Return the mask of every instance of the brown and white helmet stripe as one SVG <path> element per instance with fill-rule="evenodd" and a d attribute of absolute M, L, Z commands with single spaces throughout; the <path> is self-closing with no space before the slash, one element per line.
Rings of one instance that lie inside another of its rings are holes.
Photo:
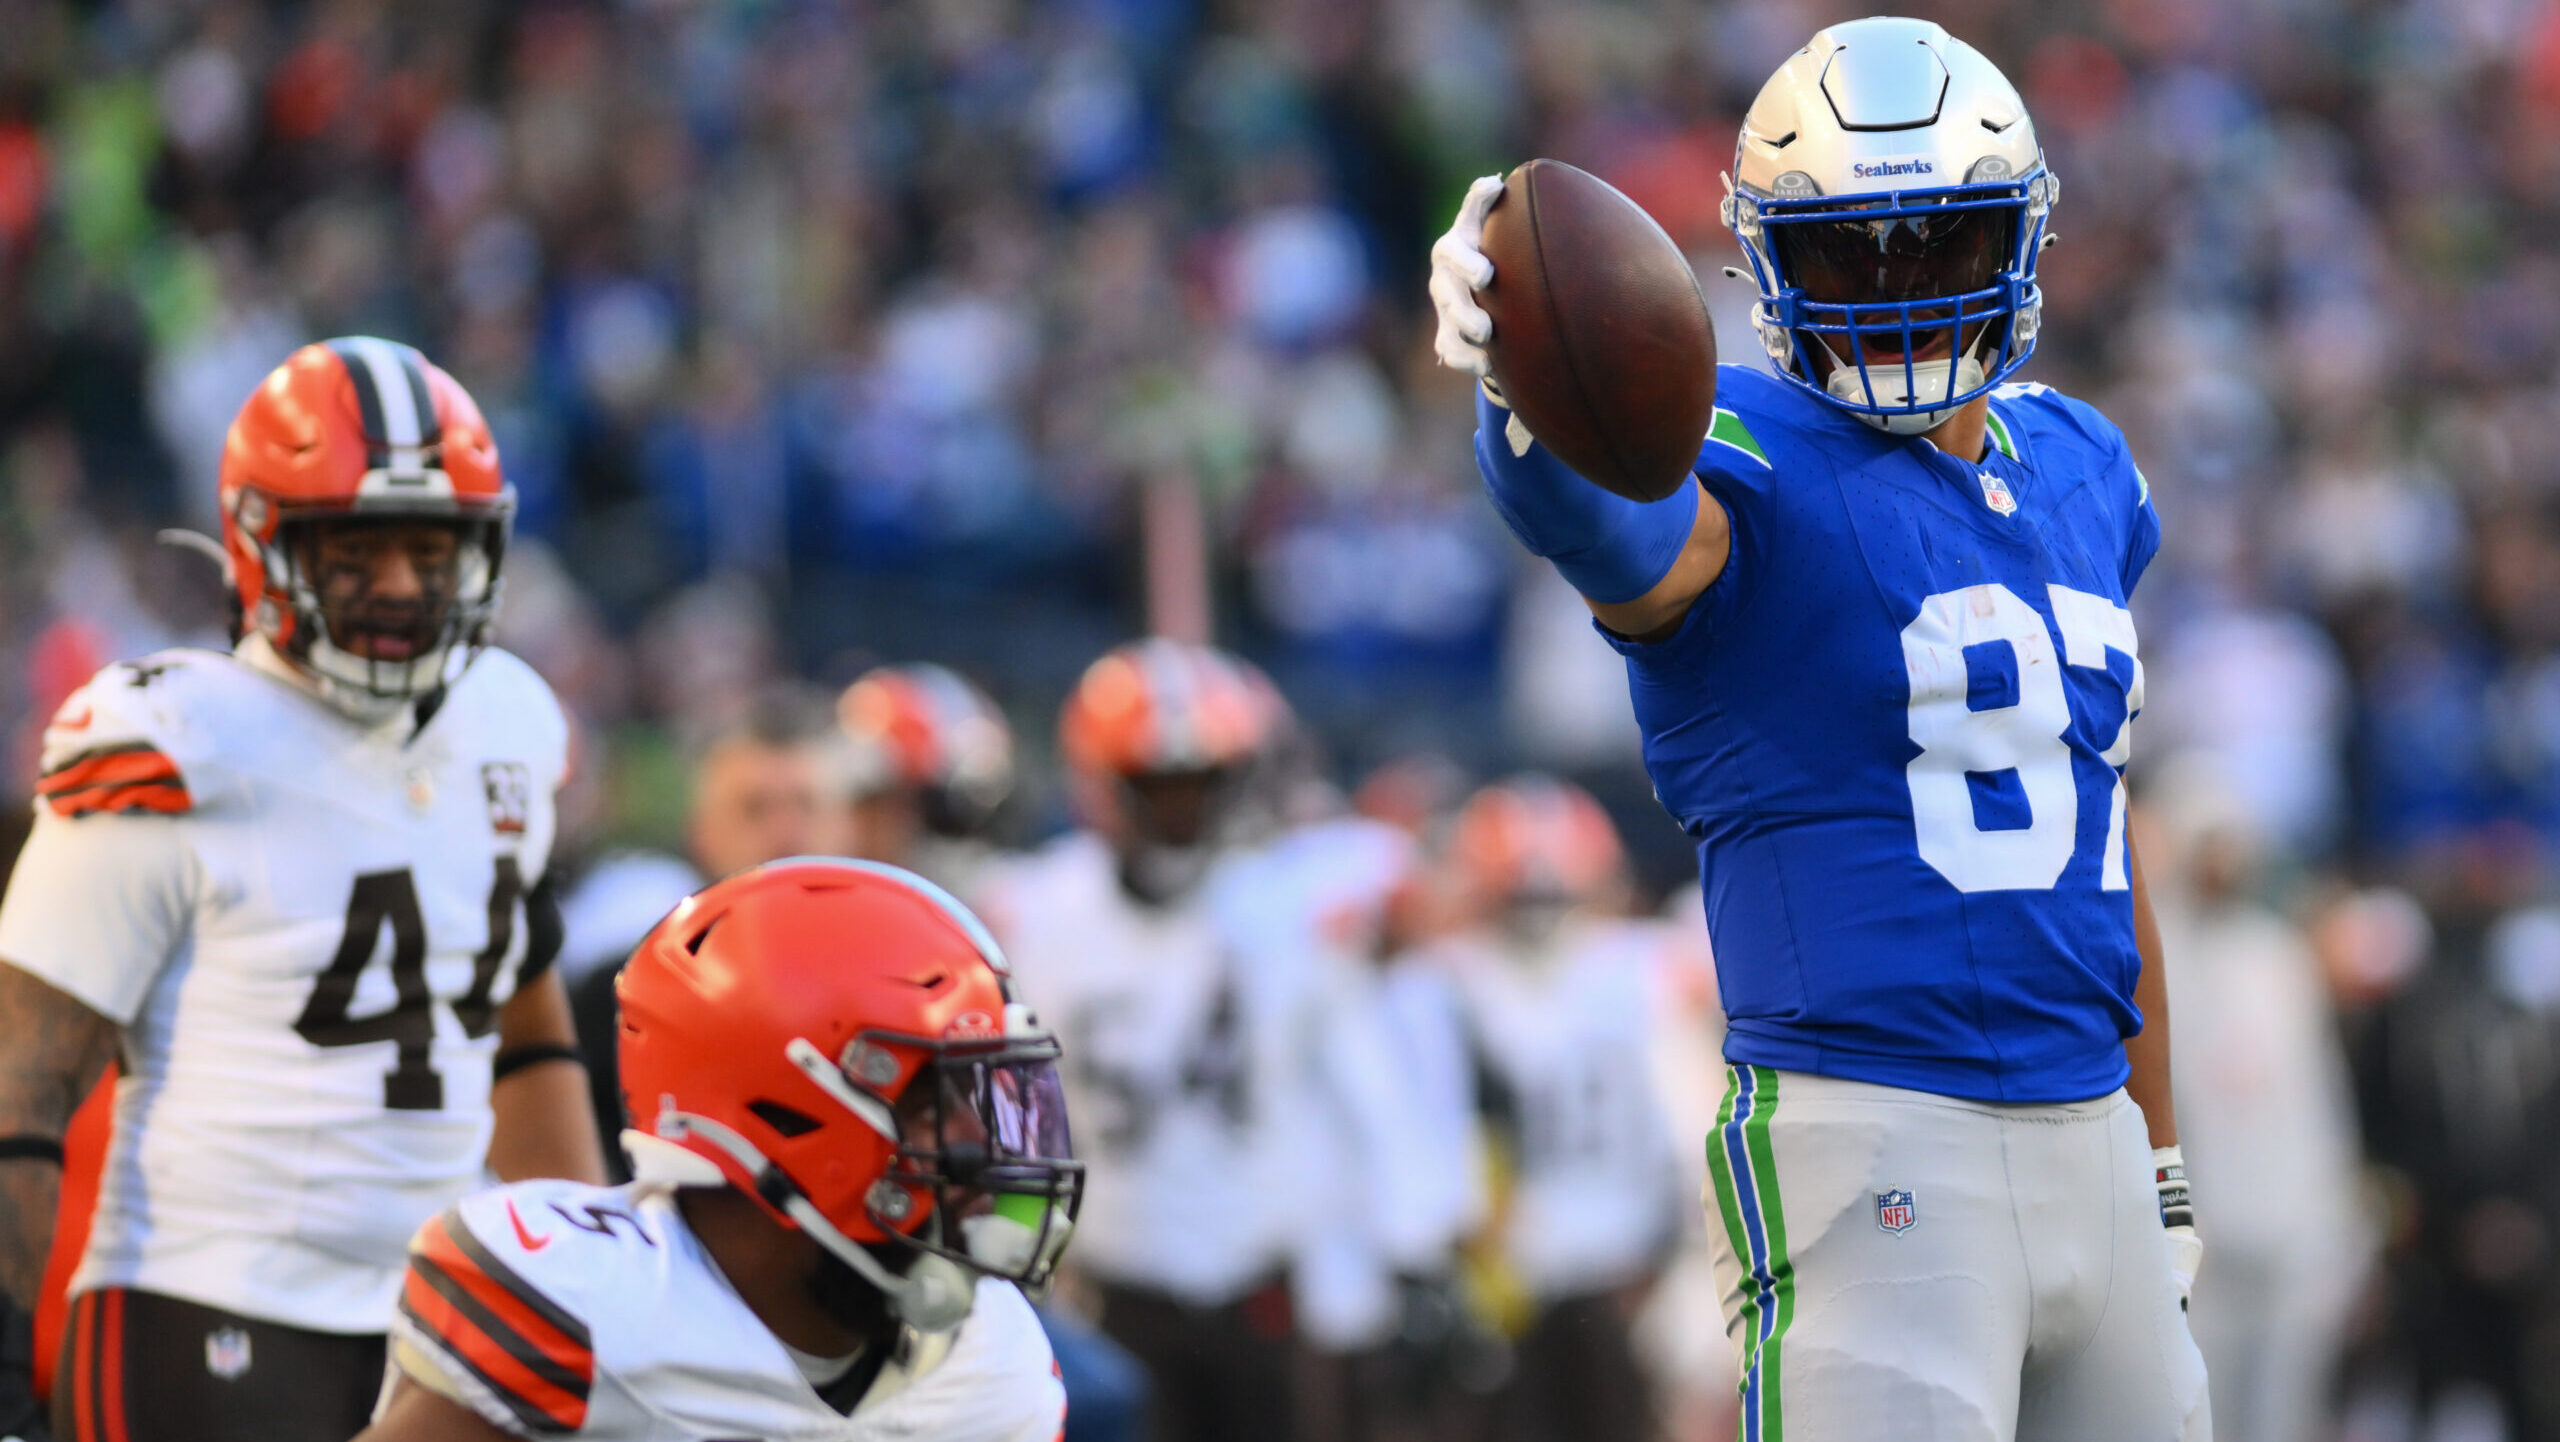
<path fill-rule="evenodd" d="M 327 346 L 344 364 L 357 397 L 368 454 L 369 471 L 359 489 L 362 494 L 418 494 L 451 489 L 440 463 L 442 427 L 429 389 L 422 355 L 411 346 L 360 335 L 329 341 Z"/>
<path fill-rule="evenodd" d="M 1225 767 L 1247 760 L 1270 743 L 1286 712 L 1275 688 L 1249 663 L 1218 649 L 1158 637 L 1117 647 L 1088 668 L 1062 715 L 1062 745 L 1071 764 L 1090 774 L 1124 777 Z"/>

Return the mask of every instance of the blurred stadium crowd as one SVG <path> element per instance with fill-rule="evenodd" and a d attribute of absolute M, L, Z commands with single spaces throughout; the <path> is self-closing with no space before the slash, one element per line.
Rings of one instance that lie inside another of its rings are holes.
<path fill-rule="evenodd" d="M 1788 51 L 1850 8 L 1817 0 L 985 0 L 571 4 L 0 0 L 0 724 L 13 748 L 0 791 L 23 798 L 42 716 L 101 661 L 222 632 L 211 568 L 150 538 L 170 524 L 208 529 L 221 431 L 254 382 L 300 340 L 364 331 L 418 342 L 489 411 L 522 503 L 501 640 L 537 665 L 578 718 L 583 756 L 563 854 L 599 877 L 685 843 L 690 765 L 795 684 L 825 697 L 880 660 L 933 659 L 974 676 L 1014 720 L 1026 781 L 994 824 L 1028 844 L 1071 816 L 1046 763 L 1059 699 L 1089 660 L 1145 625 L 1149 515 L 1198 518 L 1218 638 L 1263 663 L 1342 782 L 1423 751 L 1479 777 L 1530 764 L 1573 774 L 1616 812 L 1646 908 L 1678 889 L 1687 850 L 1647 800 L 1613 660 L 1562 586 L 1515 552 L 1474 493 L 1465 387 L 1430 365 L 1424 252 L 1469 178 L 1543 153 L 1596 170 L 1648 206 L 1711 277 L 1732 255 L 1713 215 L 1741 106 Z M 2018 79 L 2063 188 L 2036 379 L 2090 399 L 2123 424 L 2156 492 L 2168 539 L 2138 603 L 2152 703 L 2135 765 L 2175 969 L 2181 1109 L 2211 1257 L 2195 1303 L 2226 1439 L 2560 1437 L 2560 137 L 2560 7 L 2547 0 L 1952 0 L 1920 6 Z M 1696 1058 L 1656 1099 L 1694 1139 L 1717 1083 Z M 1706 281 L 1729 358 L 1749 361 L 1746 286 Z M 1711 1331 L 1657 1347 L 1666 1375 L 1716 1373 Z"/>

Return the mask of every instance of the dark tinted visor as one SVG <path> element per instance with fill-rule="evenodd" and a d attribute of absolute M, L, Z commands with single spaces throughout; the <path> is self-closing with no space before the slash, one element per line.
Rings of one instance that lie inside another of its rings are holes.
<path fill-rule="evenodd" d="M 928 1095 L 916 1088 L 900 1107 L 906 1139 L 902 1154 L 924 1171 L 957 1186 L 978 1191 L 1048 1190 L 1052 1164 L 1073 1161 L 1063 1089 L 1052 1059 L 979 1061 L 948 1057 L 936 1064 L 928 1105 L 916 1105 Z"/>
<path fill-rule="evenodd" d="M 1800 288 L 1809 301 L 1835 304 L 1926 301 L 1990 288 L 2014 254 L 2018 213 L 2010 206 L 1933 210 L 1906 206 L 1902 213 L 1863 219 L 1768 218 L 1765 228 L 1785 283 Z"/>

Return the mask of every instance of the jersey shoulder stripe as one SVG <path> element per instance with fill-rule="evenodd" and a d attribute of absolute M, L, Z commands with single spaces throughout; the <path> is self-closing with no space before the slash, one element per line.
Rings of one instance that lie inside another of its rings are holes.
<path fill-rule="evenodd" d="M 1986 420 L 1991 444 L 2005 457 L 2013 461 L 2019 460 L 2018 449 L 2006 423 L 2000 415 L 1996 403 L 1986 408 Z"/>
<path fill-rule="evenodd" d="M 427 1223 L 415 1240 L 399 1309 L 408 1323 L 436 1343 L 529 1431 L 547 1436 L 574 1433 L 584 1425 L 595 1375 L 594 1343 L 589 1328 L 494 1255 L 454 1209 Z"/>
<path fill-rule="evenodd" d="M 147 739 L 99 744 L 63 755 L 44 768 L 35 786 L 37 794 L 58 816 L 77 817 L 105 812 L 144 811 L 174 815 L 191 810 L 192 799 L 176 762 Z"/>
<path fill-rule="evenodd" d="M 1713 421 L 1708 436 L 1709 441 L 1722 444 L 1747 454 L 1765 467 L 1770 465 L 1766 452 L 1738 412 L 1726 406 L 1716 406 L 1713 413 Z"/>
<path fill-rule="evenodd" d="M 175 649 L 105 667 L 62 701 L 43 733 L 35 792 L 54 814 L 68 818 L 123 812 L 181 814 L 201 808 L 205 800 L 200 770 L 204 748 L 194 744 L 184 718 L 172 715 L 171 692 L 189 689 L 207 654 Z"/>

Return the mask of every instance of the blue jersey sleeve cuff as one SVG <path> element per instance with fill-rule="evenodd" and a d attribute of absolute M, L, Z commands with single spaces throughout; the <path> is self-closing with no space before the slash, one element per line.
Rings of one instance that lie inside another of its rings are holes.
<path fill-rule="evenodd" d="M 1644 503 L 1621 497 L 1579 476 L 1537 443 L 1516 454 L 1507 435 L 1511 414 L 1478 390 L 1476 454 L 1492 506 L 1529 551 L 1551 561 L 1577 591 L 1592 601 L 1608 605 L 1640 598 L 1661 581 L 1679 557 L 1695 524 L 1699 499 L 1694 482 L 1660 501 Z"/>

